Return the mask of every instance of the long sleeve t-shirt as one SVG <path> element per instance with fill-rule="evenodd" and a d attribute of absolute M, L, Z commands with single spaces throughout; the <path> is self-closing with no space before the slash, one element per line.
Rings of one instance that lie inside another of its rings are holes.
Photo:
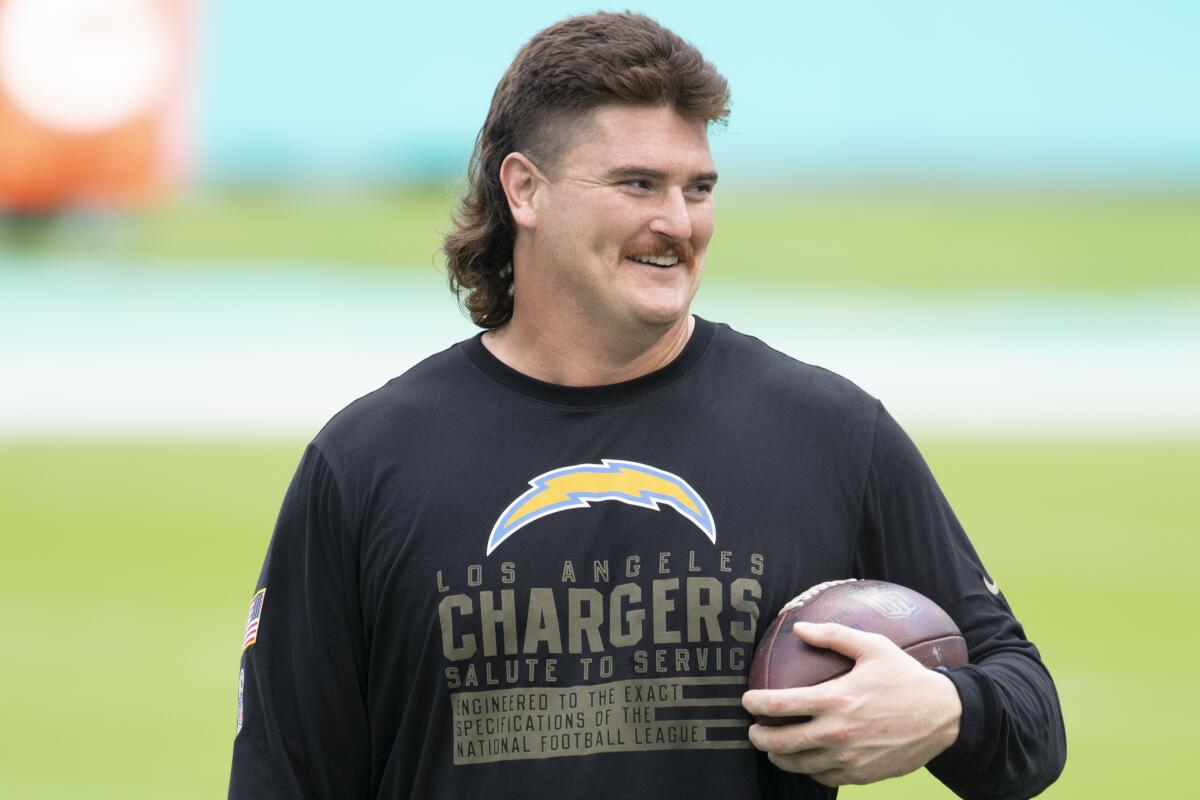
<path fill-rule="evenodd" d="M 831 798 L 836 791 L 772 766 L 747 740 L 748 717 L 740 705 L 755 644 L 780 607 L 812 585 L 844 577 L 875 578 L 910 586 L 944 607 L 965 634 L 971 664 L 948 673 L 964 705 L 959 739 L 927 768 L 965 798 L 1022 798 L 1041 792 L 1062 770 L 1066 740 L 1052 678 L 985 569 L 914 444 L 876 400 L 834 373 L 798 362 L 722 325 L 699 320 L 683 353 L 658 371 L 621 384 L 580 388 L 545 384 L 506 367 L 474 337 L 428 359 L 337 415 L 307 448 L 285 498 L 256 590 L 260 591 L 242 658 L 230 798 L 470 798 L 488 795 L 557 798 Z"/>

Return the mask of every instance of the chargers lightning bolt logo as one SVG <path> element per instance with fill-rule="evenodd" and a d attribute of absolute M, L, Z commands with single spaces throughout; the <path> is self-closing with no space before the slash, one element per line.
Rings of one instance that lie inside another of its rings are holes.
<path fill-rule="evenodd" d="M 672 473 L 632 461 L 602 459 L 602 464 L 581 464 L 556 469 L 542 474 L 530 481 L 531 488 L 511 503 L 496 521 L 488 540 L 487 556 L 521 528 L 543 517 L 568 509 L 588 508 L 595 502 L 611 500 L 658 511 L 661 505 L 669 506 L 698 527 L 714 545 L 716 540 L 715 522 L 710 511 L 702 498 L 686 481 Z"/>

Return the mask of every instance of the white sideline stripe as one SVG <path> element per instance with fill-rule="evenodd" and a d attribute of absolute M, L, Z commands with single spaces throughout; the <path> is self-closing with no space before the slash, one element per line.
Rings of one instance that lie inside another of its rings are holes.
<path fill-rule="evenodd" d="M 158 437 L 192 436 L 309 437 L 351 400 L 374 389 L 423 358 L 475 332 L 456 311 L 440 280 L 372 279 L 366 286 L 326 279 L 301 280 L 282 298 L 274 285 L 226 278 L 201 283 L 207 290 L 171 292 L 171 278 L 104 286 L 112 295 L 92 301 L 64 296 L 62 278 L 5 280 L 0 278 L 0 438 L 83 436 Z M 844 295 L 792 299 L 743 291 L 703 293 L 697 312 L 753 333 L 780 350 L 845 375 L 882 400 L 906 428 L 924 433 L 1138 436 L 1200 435 L 1200 324 L 1193 300 L 1158 313 L 1156 300 L 1068 309 L 1069 324 L 1061 327 L 1051 305 L 1030 314 L 1028 303 L 1019 299 L 983 302 L 971 312 L 969 300 L 903 302 Z M 1017 336 L 996 321 L 1023 315 Z"/>
<path fill-rule="evenodd" d="M 214 349 L 207 352 L 186 353 L 54 351 L 37 353 L 0 351 L 0 358 L 9 387 L 0 399 L 0 436 L 88 435 L 163 436 L 192 433 L 254 435 L 310 435 L 353 398 L 374 390 L 428 352 L 359 353 L 349 356 L 334 353 L 264 352 Z M 889 341 L 869 348 L 830 345 L 822 348 L 825 363 L 834 363 L 887 405 L 908 428 L 937 433 L 1028 432 L 1074 434 L 1143 435 L 1200 432 L 1200 381 L 1182 375 L 1185 353 L 1162 352 L 1117 369 L 1101 354 L 1059 353 L 1048 347 L 1036 352 L 982 352 L 965 343 L 961 348 L 918 351 Z"/>

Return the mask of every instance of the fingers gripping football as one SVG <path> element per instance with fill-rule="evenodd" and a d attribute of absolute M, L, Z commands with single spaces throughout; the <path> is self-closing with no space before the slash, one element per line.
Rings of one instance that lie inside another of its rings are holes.
<path fill-rule="evenodd" d="M 793 631 L 800 640 L 813 647 L 830 649 L 852 659 L 856 662 L 863 658 L 890 654 L 893 651 L 900 652 L 899 648 L 890 640 L 881 634 L 854 629 L 840 624 L 832 623 L 818 624 L 806 622 L 798 622 L 793 624 Z"/>
<path fill-rule="evenodd" d="M 749 740 L 782 770 L 807 774 L 827 786 L 872 782 L 916 770 L 951 744 L 957 736 L 961 707 L 954 685 L 944 675 L 924 668 L 887 638 L 833 624 L 796 626 L 795 635 L 811 646 L 831 649 L 854 660 L 854 667 L 842 677 L 814 686 L 791 689 L 747 691 L 742 704 L 752 715 L 789 718 L 808 717 L 810 721 L 776 727 L 757 724 L 750 727 Z"/>

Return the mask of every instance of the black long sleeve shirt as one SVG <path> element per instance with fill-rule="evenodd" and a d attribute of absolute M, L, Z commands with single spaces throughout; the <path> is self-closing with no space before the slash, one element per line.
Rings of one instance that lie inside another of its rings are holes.
<path fill-rule="evenodd" d="M 964 633 L 972 664 L 949 673 L 964 704 L 960 737 L 928 769 L 964 798 L 1022 798 L 1038 793 L 1059 774 L 1066 742 L 1054 685 L 1036 650 L 998 593 L 915 446 L 876 400 L 833 373 L 798 362 L 726 327 L 700 320 L 682 355 L 657 372 L 613 386 L 580 388 L 549 385 L 515 372 L 491 356 L 477 336 L 432 357 L 337 415 L 307 449 L 283 505 L 257 588 L 266 589 L 243 654 L 230 798 L 401 798 L 505 796 L 603 798 L 653 795 L 660 798 L 829 798 L 837 792 L 773 766 L 746 739 L 749 719 L 740 706 L 753 649 L 767 622 L 789 600 L 813 584 L 844 577 L 879 578 L 913 587 L 945 607 Z"/>

